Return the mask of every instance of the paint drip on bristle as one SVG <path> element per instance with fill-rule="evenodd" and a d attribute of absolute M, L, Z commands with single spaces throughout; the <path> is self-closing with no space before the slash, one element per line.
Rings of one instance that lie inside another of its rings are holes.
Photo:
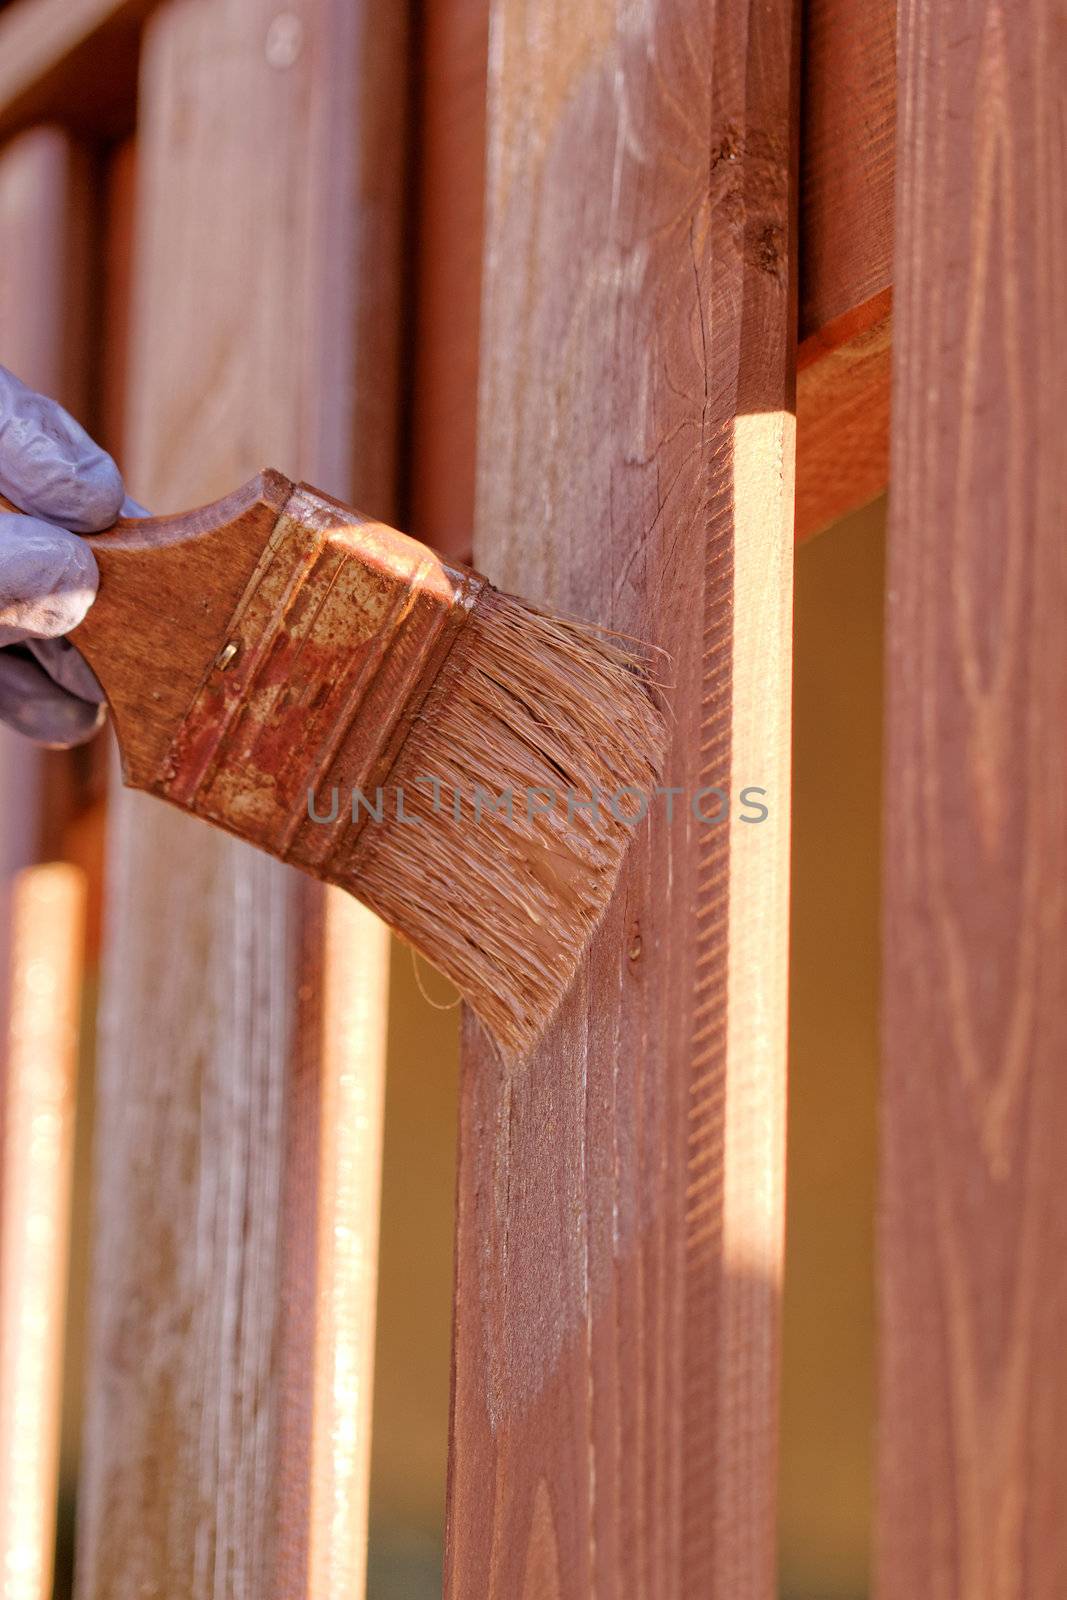
<path fill-rule="evenodd" d="M 589 939 L 606 910 L 639 816 L 661 775 L 666 742 L 666 722 L 650 682 L 648 662 L 634 649 L 577 622 L 561 620 L 486 587 L 414 723 L 385 787 L 386 821 L 362 829 L 358 864 L 359 896 L 451 978 L 509 1061 L 529 1051 L 568 990 Z M 401 792 L 403 813 L 419 825 L 396 821 L 396 792 Z M 511 794 L 511 811 L 490 805 Z M 551 809 L 537 811 L 547 795 L 555 796 Z M 587 802 L 600 795 L 595 815 Z M 476 821 L 476 796 L 484 796 Z"/>

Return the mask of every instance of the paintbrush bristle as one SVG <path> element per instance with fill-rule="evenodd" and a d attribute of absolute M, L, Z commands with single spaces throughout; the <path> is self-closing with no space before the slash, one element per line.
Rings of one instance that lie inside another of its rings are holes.
<path fill-rule="evenodd" d="M 636 824 L 660 776 L 666 738 L 665 719 L 651 687 L 647 662 L 619 641 L 574 621 L 559 619 L 486 587 L 419 714 L 389 778 L 384 822 L 365 827 L 361 840 L 358 894 L 452 980 L 509 1060 L 527 1053 L 555 1012 L 572 982 L 585 947 L 608 905 Z"/>

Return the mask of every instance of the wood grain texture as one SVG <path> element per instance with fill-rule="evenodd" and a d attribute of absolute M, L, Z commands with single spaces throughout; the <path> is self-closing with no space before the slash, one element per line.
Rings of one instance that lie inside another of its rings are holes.
<path fill-rule="evenodd" d="M 876 1591 L 881 1600 L 1052 1600 L 1067 1591 L 1067 1383 L 1063 1355 L 1067 1308 L 1067 1194 L 1061 1137 L 1067 1112 L 1067 814 L 1064 803 L 1067 702 L 1067 453 L 1067 295 L 1063 273 L 1067 226 L 1063 83 L 1067 80 L 1067 18 L 1058 0 L 969 0 L 950 8 L 925 0 L 907 0 L 902 9 L 892 465 L 888 589 L 888 732 L 881 1252 L 880 1520 Z"/>
<path fill-rule="evenodd" d="M 893 180 L 895 133 L 895 6 L 888 0 L 858 6 L 855 0 L 817 0 L 803 9 L 803 81 L 799 234 L 801 299 L 797 415 L 797 538 L 809 537 L 884 492 L 888 476 Z M 412 531 L 452 555 L 469 561 L 474 497 L 474 425 L 483 224 L 482 205 L 489 0 L 465 0 L 459 5 L 434 2 L 423 8 L 420 39 L 419 216 L 411 498 Z"/>
<path fill-rule="evenodd" d="M 26 868 L 17 879 L 13 891 L 9 1013 L 4 1038 L 4 1091 L 0 1141 L 0 1564 L 0 1588 L 5 1600 L 47 1600 L 52 1593 L 59 1446 L 61 1382 L 69 1242 L 85 889 L 82 872 L 63 863 Z"/>
<path fill-rule="evenodd" d="M 803 9 L 803 87 L 802 102 L 799 288 L 801 340 L 885 291 L 892 283 L 893 219 L 896 101 L 895 42 L 896 0 L 808 0 Z"/>
<path fill-rule="evenodd" d="M 307 880 L 149 800 L 126 795 L 113 801 L 108 943 L 99 1083 L 91 1392 L 79 1520 L 78 1591 L 83 1600 L 162 1594 L 190 1597 L 356 1596 L 363 1586 L 384 957 L 380 925 L 350 918 Z M 392 0 L 305 0 L 281 11 L 267 0 L 170 0 L 147 28 L 141 82 L 134 293 L 126 463 L 132 491 L 162 513 L 227 492 L 272 458 L 382 512 L 391 510 L 394 469 L 406 13 Z"/>
<path fill-rule="evenodd" d="M 156 0 L 16 0 L 0 14 L 0 135 L 9 135 L 46 116 L 83 131 L 114 135 L 129 127 L 131 101 L 127 92 L 135 74 L 140 31 Z"/>
<path fill-rule="evenodd" d="M 884 493 L 888 483 L 889 461 L 891 357 L 891 292 L 887 289 L 807 338 L 798 351 L 797 406 L 796 531 L 798 540 L 814 535 Z"/>
<path fill-rule="evenodd" d="M 794 386 L 793 169 L 795 30 L 791 4 L 705 6 L 692 0 L 545 8 L 526 0 L 502 0 L 494 13 L 476 559 L 496 582 L 667 647 L 677 730 L 666 782 L 683 795 L 657 797 L 587 966 L 542 1047 L 510 1074 L 469 1034 L 462 1095 L 447 1593 L 490 1597 L 771 1596 L 774 1586 L 774 1500 L 783 1110 Z M 692 798 L 713 784 L 730 791 L 732 820 L 717 827 L 695 819 Z M 769 819 L 755 828 L 739 821 L 738 790 L 765 787 Z"/>
<path fill-rule="evenodd" d="M 884 492 L 888 481 L 893 177 L 895 105 L 894 6 L 884 2 L 858 8 L 853 0 L 818 0 L 804 9 L 801 172 L 799 235 L 804 295 L 798 363 L 796 537 L 810 537 Z M 411 531 L 455 557 L 470 561 L 473 524 L 476 405 L 489 0 L 433 0 L 420 14 L 419 214 L 411 456 Z"/>

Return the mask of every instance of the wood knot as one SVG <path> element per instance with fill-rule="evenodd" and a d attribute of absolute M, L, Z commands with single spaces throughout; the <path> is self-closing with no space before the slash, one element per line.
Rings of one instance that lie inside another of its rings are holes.
<path fill-rule="evenodd" d="M 712 173 L 722 163 L 727 162 L 732 163 L 738 161 L 743 153 L 743 141 L 739 130 L 731 124 L 727 124 L 717 142 L 713 140 L 710 163 Z"/>
<path fill-rule="evenodd" d="M 766 224 L 756 236 L 753 248 L 749 253 L 750 262 L 759 270 L 774 276 L 781 276 L 784 268 L 786 244 L 785 231 L 778 224 Z"/>

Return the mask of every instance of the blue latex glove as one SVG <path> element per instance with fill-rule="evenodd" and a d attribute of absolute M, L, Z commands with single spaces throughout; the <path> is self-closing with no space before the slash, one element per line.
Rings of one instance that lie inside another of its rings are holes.
<path fill-rule="evenodd" d="M 0 719 L 35 741 L 58 749 L 85 743 L 102 726 L 104 693 L 84 660 L 63 636 L 81 623 L 96 596 L 99 572 L 89 544 L 76 535 L 107 529 L 124 508 L 125 490 L 116 465 L 61 406 L 31 390 L 0 366 L 0 491 L 28 515 L 0 514 Z"/>

